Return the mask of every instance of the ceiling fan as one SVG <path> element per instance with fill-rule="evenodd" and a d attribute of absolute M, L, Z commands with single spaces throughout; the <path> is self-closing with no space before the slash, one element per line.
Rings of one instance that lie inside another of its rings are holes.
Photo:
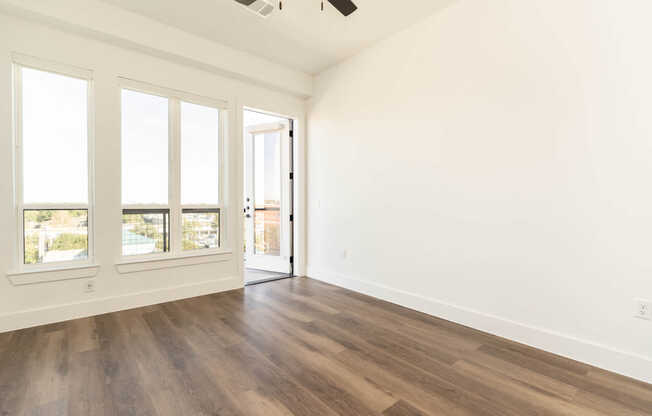
<path fill-rule="evenodd" d="M 348 16 L 357 10 L 357 6 L 350 0 L 328 0 L 333 6 L 345 16 Z M 322 0 L 321 7 L 323 11 L 324 6 Z"/>
<path fill-rule="evenodd" d="M 350 0 L 328 0 L 328 2 L 345 16 L 348 16 L 357 10 L 357 6 Z M 274 8 L 267 1 L 255 0 L 234 0 L 237 2 L 249 8 L 256 8 L 256 4 L 262 3 L 262 7 L 257 12 L 264 15 L 265 17 L 269 15 Z M 279 10 L 283 10 L 283 0 L 279 0 Z M 321 10 L 324 11 L 324 1 L 322 0 L 321 5 Z M 263 9 L 265 11 L 263 14 Z"/>

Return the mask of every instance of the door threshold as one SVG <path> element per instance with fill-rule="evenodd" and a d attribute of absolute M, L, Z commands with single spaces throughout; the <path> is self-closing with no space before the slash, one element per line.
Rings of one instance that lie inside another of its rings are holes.
<path fill-rule="evenodd" d="M 245 286 L 251 286 L 269 282 L 292 278 L 295 276 L 291 276 L 290 275 L 286 276 L 278 276 L 267 278 L 256 280 L 249 282 L 245 283 Z"/>

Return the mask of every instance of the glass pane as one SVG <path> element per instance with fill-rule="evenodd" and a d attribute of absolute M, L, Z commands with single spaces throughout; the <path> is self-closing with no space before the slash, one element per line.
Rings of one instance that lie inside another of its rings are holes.
<path fill-rule="evenodd" d="M 280 210 L 266 209 L 261 210 L 257 209 L 254 214 L 255 244 L 254 250 L 255 254 L 275 256 L 280 256 Z"/>
<path fill-rule="evenodd" d="M 88 259 L 88 210 L 82 209 L 80 210 L 24 210 L 24 264 L 35 264 Z"/>
<path fill-rule="evenodd" d="M 270 132 L 255 135 L 254 140 L 254 197 L 255 201 L 254 224 L 254 254 L 280 256 L 280 223 L 281 185 L 280 132 Z"/>
<path fill-rule="evenodd" d="M 267 207 L 276 208 L 280 208 L 281 192 L 281 170 L 280 147 L 280 132 L 272 132 L 254 135 L 254 174 L 255 208 L 263 208 Z"/>
<path fill-rule="evenodd" d="M 161 97 L 122 89 L 122 198 L 123 204 L 160 204 L 164 205 L 168 203 L 168 99 Z"/>
<path fill-rule="evenodd" d="M 183 242 L 182 244 L 183 250 L 192 250 L 208 248 L 219 248 L 219 227 L 220 221 L 219 210 L 210 211 L 184 210 L 182 215 L 183 237 Z"/>
<path fill-rule="evenodd" d="M 124 210 L 122 217 L 122 252 L 124 256 L 145 254 L 160 253 L 169 251 L 169 211 L 165 210 Z"/>
<path fill-rule="evenodd" d="M 88 203 L 88 178 L 87 81 L 22 67 L 22 134 L 23 156 L 23 199 L 25 203 Z"/>
<path fill-rule="evenodd" d="M 218 203 L 219 173 L 219 111 L 214 108 L 181 102 L 181 203 L 185 205 L 198 204 L 214 205 Z"/>

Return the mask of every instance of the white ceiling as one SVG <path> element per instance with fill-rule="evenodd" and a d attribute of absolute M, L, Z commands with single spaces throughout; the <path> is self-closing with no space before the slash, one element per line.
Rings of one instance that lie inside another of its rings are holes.
<path fill-rule="evenodd" d="M 456 0 L 354 0 L 359 9 L 346 19 L 325 0 L 325 11 L 320 12 L 320 0 L 283 0 L 283 11 L 278 11 L 278 0 L 271 0 L 277 8 L 267 20 L 250 12 L 233 0 L 102 0 L 113 5 L 148 17 L 177 28 L 220 43 L 255 54 L 286 66 L 312 74 L 318 73 L 354 54 L 376 41 L 396 32 L 445 7 Z"/>

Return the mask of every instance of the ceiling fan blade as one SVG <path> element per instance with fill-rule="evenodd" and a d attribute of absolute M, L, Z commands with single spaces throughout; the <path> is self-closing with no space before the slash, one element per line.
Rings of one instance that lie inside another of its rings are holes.
<path fill-rule="evenodd" d="M 356 10 L 357 10 L 357 6 L 350 0 L 328 0 L 333 6 L 345 16 L 348 16 Z"/>

